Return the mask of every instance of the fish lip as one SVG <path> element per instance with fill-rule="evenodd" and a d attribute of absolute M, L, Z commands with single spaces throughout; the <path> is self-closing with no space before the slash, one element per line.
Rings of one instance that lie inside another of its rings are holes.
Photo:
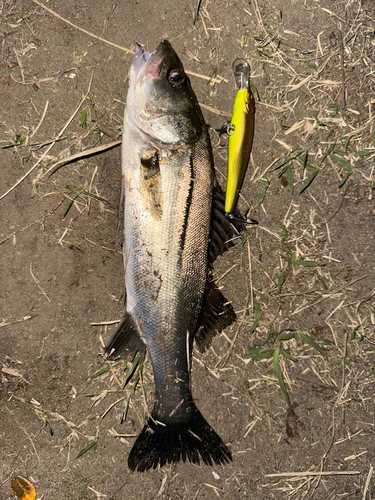
<path fill-rule="evenodd" d="M 151 53 L 147 52 L 144 47 L 137 43 L 135 45 L 135 55 L 133 59 L 132 66 L 135 76 L 136 77 L 138 76 L 141 70 L 145 65 L 151 56 Z"/>
<path fill-rule="evenodd" d="M 146 51 L 144 47 L 137 43 L 135 45 L 135 55 L 133 59 L 132 65 L 135 76 L 136 79 L 143 68 L 147 65 L 147 67 L 145 70 L 149 75 L 155 78 L 159 78 L 164 65 L 164 59 L 169 50 L 172 48 L 170 43 L 166 40 L 161 40 L 155 50 L 151 53 Z"/>

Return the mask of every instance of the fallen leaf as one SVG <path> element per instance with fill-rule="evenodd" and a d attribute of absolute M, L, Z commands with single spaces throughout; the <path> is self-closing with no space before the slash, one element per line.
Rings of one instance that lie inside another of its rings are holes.
<path fill-rule="evenodd" d="M 315 129 L 313 125 L 310 121 L 306 120 L 305 122 L 304 129 L 308 134 L 313 135 L 315 133 Z"/>
<path fill-rule="evenodd" d="M 25 478 L 21 476 L 14 476 L 12 479 L 12 488 L 16 495 L 19 500 L 36 500 L 36 490 L 33 484 Z"/>

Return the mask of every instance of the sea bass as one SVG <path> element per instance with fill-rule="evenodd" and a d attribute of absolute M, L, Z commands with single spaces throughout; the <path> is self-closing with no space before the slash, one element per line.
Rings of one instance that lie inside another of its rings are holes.
<path fill-rule="evenodd" d="M 221 329 L 236 320 L 234 312 L 219 290 L 213 287 L 209 274 L 211 263 L 224 249 L 226 240 L 230 237 L 231 227 L 224 217 L 224 199 L 214 188 L 215 181 L 211 145 L 202 113 L 181 62 L 168 41 L 162 41 L 151 55 L 137 43 L 130 73 L 130 80 L 125 112 L 122 145 L 122 172 L 124 207 L 124 255 L 126 298 L 126 309 L 106 348 L 107 353 L 114 358 L 148 350 L 153 368 L 156 393 L 154 405 L 146 424 L 135 442 L 128 459 L 129 469 L 143 471 L 150 468 L 187 459 L 194 463 L 223 464 L 232 460 L 230 451 L 204 418 L 193 401 L 190 379 L 191 360 L 194 337 L 202 351 L 217 330 Z"/>

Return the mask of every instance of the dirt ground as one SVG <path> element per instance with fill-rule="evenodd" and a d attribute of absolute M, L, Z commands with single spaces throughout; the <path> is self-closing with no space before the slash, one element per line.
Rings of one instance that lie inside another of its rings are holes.
<path fill-rule="evenodd" d="M 372 0 L 201 1 L 197 23 L 193 26 L 195 3 L 182 1 L 82 2 L 46 0 L 46 6 L 79 27 L 132 51 L 135 41 L 153 50 L 160 39 L 168 38 L 189 71 L 215 79 L 190 78 L 199 102 L 215 110 L 203 110 L 208 124 L 219 129 L 230 114 L 236 90 L 230 66 L 236 57 L 248 57 L 257 93 L 254 144 L 239 206 L 260 223 L 249 231 L 245 243 L 240 242 L 216 262 L 214 275 L 239 316 L 237 322 L 215 338 L 207 354 L 194 353 L 192 372 L 193 393 L 201 412 L 233 451 L 232 464 L 210 467 L 180 463 L 141 474 L 128 472 L 127 456 L 147 416 L 144 398 L 152 405 L 152 374 L 148 360 L 143 375 L 143 391 L 132 383 L 122 390 L 123 367 L 106 363 L 102 345 L 109 337 L 112 324 L 91 325 L 118 320 L 122 312 L 124 275 L 121 251 L 122 231 L 118 215 L 120 187 L 120 150 L 119 146 L 60 166 L 54 176 L 47 172 L 58 160 L 119 140 L 132 56 L 73 27 L 30 0 L 0 1 L 0 143 L 1 149 L 0 252 L 1 271 L 0 314 L 0 406 L 1 500 L 12 497 L 11 476 L 27 476 L 43 500 L 224 499 L 374 499 L 374 458 L 375 232 L 374 175 L 375 6 Z M 211 133 L 218 179 L 224 186 L 228 139 Z M 289 409 L 275 370 L 279 365 L 293 408 Z M 262 348 L 272 357 L 253 359 Z M 280 365 L 275 364 L 272 355 L 281 348 Z M 130 403 L 124 423 L 120 423 L 130 394 Z M 102 367 L 108 370 L 92 379 Z M 86 125 L 82 113 L 87 108 Z"/>

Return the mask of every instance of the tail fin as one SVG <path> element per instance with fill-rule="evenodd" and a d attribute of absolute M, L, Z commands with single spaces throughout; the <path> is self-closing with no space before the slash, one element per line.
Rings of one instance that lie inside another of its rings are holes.
<path fill-rule="evenodd" d="M 185 422 L 178 421 L 166 424 L 157 421 L 157 417 L 150 417 L 132 448 L 128 460 L 129 469 L 142 472 L 151 468 L 156 468 L 159 463 L 162 467 L 167 463 L 175 463 L 182 459 L 185 463 L 186 459 L 193 463 L 200 464 L 200 457 L 204 464 L 208 465 L 229 463 L 232 459 L 231 453 L 222 440 L 210 426 L 193 403 L 191 409 L 191 418 Z"/>

